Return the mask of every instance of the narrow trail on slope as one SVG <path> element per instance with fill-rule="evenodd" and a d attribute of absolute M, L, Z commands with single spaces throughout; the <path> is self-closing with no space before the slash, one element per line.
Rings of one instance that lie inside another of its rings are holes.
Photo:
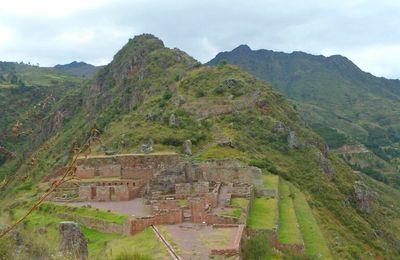
<path fill-rule="evenodd" d="M 165 238 L 163 237 L 157 228 L 153 225 L 151 225 L 151 227 L 153 231 L 159 239 L 164 245 L 167 249 L 170 254 L 174 260 L 182 260 L 175 251 Z"/>

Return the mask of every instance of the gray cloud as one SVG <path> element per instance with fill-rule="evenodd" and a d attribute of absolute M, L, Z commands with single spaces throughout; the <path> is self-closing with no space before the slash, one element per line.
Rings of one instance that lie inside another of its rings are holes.
<path fill-rule="evenodd" d="M 117 51 L 134 35 L 142 33 L 152 33 L 161 38 L 168 47 L 178 47 L 202 62 L 206 62 L 220 51 L 230 50 L 245 42 L 254 49 L 268 49 L 290 52 L 297 50 L 323 55 L 341 54 L 347 56 L 363 69 L 379 76 L 394 78 L 400 78 L 400 68 L 397 63 L 400 58 L 400 31 L 398 27 L 400 20 L 400 1 L 381 1 L 378 5 L 372 1 L 356 0 L 321 1 L 313 0 L 301 1 L 261 0 L 246 1 L 228 0 L 213 1 L 209 0 L 197 1 L 173 0 L 167 1 L 123 0 L 49 1 L 10 0 L 0 6 L 0 60 L 27 61 L 47 66 L 81 60 L 99 65 L 109 62 Z"/>

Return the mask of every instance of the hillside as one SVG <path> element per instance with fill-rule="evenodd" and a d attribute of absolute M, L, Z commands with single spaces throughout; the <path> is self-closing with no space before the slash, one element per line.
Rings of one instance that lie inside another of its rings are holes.
<path fill-rule="evenodd" d="M 4 177 L 7 171 L 20 165 L 21 160 L 26 159 L 33 150 L 52 134 L 58 130 L 57 119 L 50 123 L 49 115 L 55 113 L 54 108 L 67 93 L 73 93 L 81 84 L 81 80 L 76 78 L 49 68 L 42 68 L 30 65 L 6 62 L 0 62 L 0 110 L 1 114 L 0 121 L 0 145 L 9 152 L 0 154 L 0 166 L 8 159 L 12 153 L 16 158 L 9 167 L 0 167 L 0 176 Z M 58 117 L 67 116 L 58 113 Z M 67 111 L 59 111 L 63 113 Z"/>
<path fill-rule="evenodd" d="M 255 166 L 261 169 L 265 187 L 279 191 L 281 202 L 273 207 L 281 213 L 281 218 L 273 220 L 281 227 L 279 237 L 288 244 L 305 243 L 305 252 L 300 252 L 282 249 L 275 257 L 279 259 L 292 259 L 296 256 L 307 259 L 332 257 L 340 259 L 395 259 L 400 253 L 399 243 L 400 239 L 399 220 L 400 212 L 399 191 L 354 171 L 333 153 L 328 150 L 324 142 L 301 118 L 293 105 L 263 81 L 233 65 L 203 66 L 187 54 L 177 49 L 166 48 L 161 40 L 149 34 L 144 34 L 131 39 L 114 57 L 113 61 L 98 72 L 93 80 L 76 87 L 73 92 L 68 92 L 55 103 L 44 126 L 51 127 L 43 141 L 16 172 L 12 168 L 16 159 L 9 158 L 1 167 L 2 175 L 12 176 L 13 181 L 1 191 L 0 212 L 0 222 L 2 226 L 14 219 L 46 189 L 47 185 L 43 179 L 69 160 L 72 144 L 82 144 L 94 123 L 100 132 L 101 144 L 92 144 L 89 155 L 103 155 L 105 151 L 122 154 L 143 152 L 143 147 L 152 146 L 154 155 L 175 152 L 180 158 L 194 164 L 212 160 L 231 159 L 247 165 Z M 27 254 L 52 254 L 54 248 L 50 239 L 39 241 L 30 238 L 38 234 L 55 238 L 55 225 L 59 220 L 60 213 L 71 212 L 75 215 L 95 216 L 109 222 L 120 222 L 121 217 L 111 212 L 100 213 L 88 208 L 70 210 L 58 207 L 44 206 L 19 227 L 22 242 L 34 240 L 35 248 L 47 248 L 42 251 L 23 251 Z M 85 234 L 90 238 L 89 249 L 91 256 L 103 256 L 114 249 L 106 246 L 114 245 L 122 251 L 122 245 L 140 241 L 156 241 L 147 230 L 131 237 L 97 233 L 84 228 Z M 270 229 L 273 225 L 263 222 L 266 215 L 271 215 L 273 200 L 256 196 L 247 224 L 249 230 Z M 267 258 L 272 251 L 267 238 L 254 231 L 249 241 L 244 247 L 245 254 L 249 254 L 247 259 L 255 259 L 252 248 L 264 250 L 262 254 Z M 141 247 L 149 246 L 147 253 L 157 252 L 160 256 L 166 253 L 156 245 L 147 243 Z M 192 156 L 181 149 L 188 139 L 192 144 Z M 23 176 L 28 172 L 30 185 L 18 182 L 18 176 Z M 48 226 L 48 233 L 42 233 L 42 226 Z M 242 205 L 243 200 L 231 200 L 238 205 Z M 237 216 L 237 210 L 225 214 Z M 33 156 L 37 164 L 28 163 Z M 57 120 L 61 111 L 64 116 Z"/>
<path fill-rule="evenodd" d="M 102 66 L 95 66 L 84 62 L 80 62 L 74 61 L 68 64 L 59 64 L 55 66 L 54 65 L 54 69 L 64 72 L 73 76 L 82 77 L 88 78 L 93 77 L 94 74 L 100 70 Z"/>
<path fill-rule="evenodd" d="M 347 58 L 339 55 L 327 57 L 321 56 L 316 56 L 301 52 L 285 53 L 266 50 L 252 50 L 246 45 L 242 45 L 229 52 L 222 52 L 208 63 L 216 65 L 222 60 L 238 65 L 260 78 L 270 82 L 274 88 L 282 93 L 287 97 L 295 101 L 300 112 L 313 129 L 323 136 L 331 148 L 338 148 L 346 144 L 362 143 L 370 150 L 375 162 L 383 159 L 386 163 L 384 165 L 375 163 L 372 169 L 377 170 L 376 174 L 387 173 L 389 179 L 398 187 L 400 178 L 398 173 L 399 163 L 399 139 L 400 127 L 396 121 L 400 112 L 400 81 L 376 77 L 361 70 Z M 362 164 L 369 163 L 365 160 Z"/>

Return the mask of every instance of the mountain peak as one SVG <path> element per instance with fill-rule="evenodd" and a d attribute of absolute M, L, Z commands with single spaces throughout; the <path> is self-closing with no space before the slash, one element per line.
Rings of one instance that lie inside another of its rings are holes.
<path fill-rule="evenodd" d="M 242 44 L 240 45 L 231 51 L 234 52 L 245 52 L 252 51 L 250 47 L 249 46 L 245 44 Z"/>
<path fill-rule="evenodd" d="M 54 66 L 55 69 L 69 74 L 75 76 L 82 77 L 93 76 L 101 67 L 102 66 L 98 67 L 95 66 L 82 61 L 73 61 L 73 62 L 66 64 L 58 64 Z"/>

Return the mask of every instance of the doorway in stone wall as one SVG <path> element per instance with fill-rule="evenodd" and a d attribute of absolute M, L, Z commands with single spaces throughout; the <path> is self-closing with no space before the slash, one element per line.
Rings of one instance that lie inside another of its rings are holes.
<path fill-rule="evenodd" d="M 117 200 L 116 197 L 115 192 L 115 188 L 114 187 L 110 187 L 110 200 L 113 201 Z"/>
<path fill-rule="evenodd" d="M 90 200 L 94 200 L 96 197 L 96 188 L 97 187 L 93 186 L 91 188 L 90 196 Z"/>

